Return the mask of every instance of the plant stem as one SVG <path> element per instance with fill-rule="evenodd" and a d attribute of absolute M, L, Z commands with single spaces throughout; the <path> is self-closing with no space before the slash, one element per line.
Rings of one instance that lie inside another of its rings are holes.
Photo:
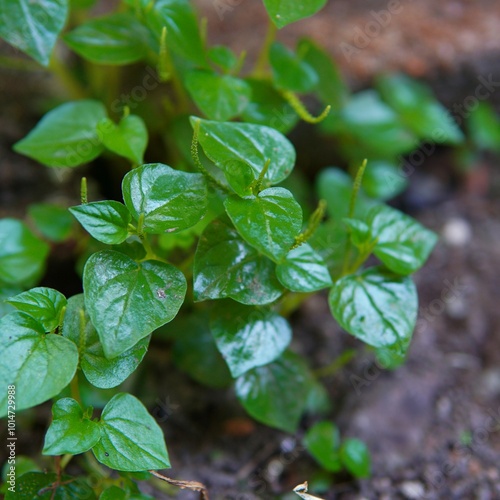
<path fill-rule="evenodd" d="M 268 20 L 268 24 L 266 36 L 257 59 L 253 72 L 254 76 L 259 77 L 263 77 L 265 74 L 266 66 L 268 62 L 269 52 L 271 46 L 275 39 L 277 31 L 277 28 L 271 20 Z"/>
<path fill-rule="evenodd" d="M 82 400 L 81 401 L 81 396 L 79 388 L 78 379 L 78 373 L 75 373 L 75 375 L 71 381 L 70 384 L 70 390 L 72 398 L 76 400 L 77 402 L 81 404 Z"/>
<path fill-rule="evenodd" d="M 343 352 L 329 364 L 325 366 L 315 370 L 313 373 L 316 378 L 321 378 L 333 375 L 341 369 L 351 361 L 356 355 L 357 351 L 353 349 L 350 349 Z"/>
<path fill-rule="evenodd" d="M 328 115 L 331 109 L 330 105 L 326 106 L 322 113 L 316 117 L 312 116 L 297 95 L 293 92 L 288 90 L 282 90 L 281 94 L 303 121 L 311 124 L 315 124 L 319 123 L 325 119 Z"/>
<path fill-rule="evenodd" d="M 67 68 L 56 56 L 53 56 L 50 61 L 49 68 L 53 73 L 62 83 L 66 89 L 71 98 L 76 99 L 81 99 L 86 98 L 87 94 L 84 88 Z"/>

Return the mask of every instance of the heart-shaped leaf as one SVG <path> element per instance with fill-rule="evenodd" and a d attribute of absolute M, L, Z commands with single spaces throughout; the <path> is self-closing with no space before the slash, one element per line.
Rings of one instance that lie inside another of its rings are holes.
<path fill-rule="evenodd" d="M 46 332 L 50 332 L 54 330 L 60 325 L 61 319 L 61 314 L 63 309 L 67 303 L 65 296 L 56 290 L 45 287 L 37 287 L 17 295 L 8 299 L 8 302 L 19 310 L 25 312 L 42 324 Z"/>
<path fill-rule="evenodd" d="M 242 198 L 235 196 L 231 196 L 226 199 L 224 205 L 229 216 L 238 231 L 245 240 L 264 254 L 277 262 L 287 255 L 302 227 L 302 209 L 291 193 L 286 189 L 278 187 L 265 189 L 256 196 Z"/>
<path fill-rule="evenodd" d="M 273 361 L 280 356 L 289 345 L 292 335 L 291 329 L 286 319 L 268 308 L 258 308 L 234 303 L 228 304 L 223 302 L 218 304 L 213 308 L 210 321 L 210 327 L 218 348 L 230 369 L 233 377 L 237 377 L 255 367 L 265 365 Z"/>
<path fill-rule="evenodd" d="M 122 187 L 125 204 L 134 218 L 139 221 L 140 216 L 144 217 L 144 230 L 149 233 L 160 233 L 180 231 L 198 223 L 206 213 L 208 200 L 206 179 L 202 174 L 181 172 L 173 169 L 166 165 L 157 163 L 144 165 L 133 170 L 124 177 Z"/>
<path fill-rule="evenodd" d="M 124 353 L 153 331 L 173 319 L 184 301 L 187 285 L 183 274 L 175 267 L 167 263 L 152 261 L 137 263 L 126 255 L 110 250 L 94 253 L 85 264 L 83 279 L 86 309 L 98 333 L 106 358 L 114 358 Z"/>
<path fill-rule="evenodd" d="M 371 459 L 370 454 L 366 445 L 363 441 L 351 437 L 350 439 L 346 439 L 341 448 L 340 453 L 342 462 L 348 471 L 356 478 L 366 478 L 370 476 L 371 468 Z"/>
<path fill-rule="evenodd" d="M 131 221 L 131 215 L 124 205 L 116 201 L 99 201 L 72 207 L 69 210 L 92 237 L 106 244 L 113 245 L 119 244 L 126 240 L 128 236 L 129 224 Z"/>
<path fill-rule="evenodd" d="M 137 368 L 148 350 L 149 336 L 142 339 L 132 347 L 112 359 L 106 358 L 96 330 L 92 324 L 85 307 L 83 293 L 69 298 L 65 314 L 62 331 L 62 335 L 75 343 L 79 350 L 80 366 L 87 380 L 93 385 L 102 389 L 106 389 L 118 386 Z"/>
<path fill-rule="evenodd" d="M 142 471 L 169 468 L 170 464 L 162 430 L 140 401 L 131 394 L 119 393 L 109 401 L 102 412 L 100 424 L 101 439 L 92 449 L 97 459 L 106 466 L 119 471 Z"/>
<path fill-rule="evenodd" d="M 48 66 L 50 57 L 58 36 L 65 24 L 68 11 L 68 0 L 39 0 L 35 2 L 28 0 L 0 0 L 0 37 L 15 47 L 21 50 L 43 65 Z"/>
<path fill-rule="evenodd" d="M 274 301 L 280 297 L 283 291 L 275 275 L 275 265 L 272 261 L 260 254 L 251 246 L 242 239 L 226 217 L 215 220 L 206 228 L 201 237 L 195 254 L 194 271 L 194 296 L 196 301 L 224 298 L 228 297 L 244 304 L 257 305 L 266 304 Z"/>
<path fill-rule="evenodd" d="M 103 147 L 97 133 L 97 125 L 106 115 L 106 111 L 102 103 L 94 100 L 81 100 L 62 104 L 45 115 L 28 135 L 14 145 L 14 150 L 51 167 L 74 167 L 92 161 L 102 152 Z"/>
<path fill-rule="evenodd" d="M 276 269 L 277 277 L 282 284 L 291 291 L 308 293 L 320 290 L 324 288 L 332 286 L 332 281 L 328 269 L 320 255 L 314 251 L 309 244 L 305 243 L 290 251 L 282 262 L 278 263 Z"/>
<path fill-rule="evenodd" d="M 292 433 L 296 431 L 301 416 L 306 406 L 309 392 L 313 386 L 314 379 L 299 356 L 291 352 L 287 352 L 273 363 L 250 370 L 236 380 L 236 394 L 247 412 L 257 420 L 267 425 Z"/>
<path fill-rule="evenodd" d="M 278 28 L 282 28 L 288 24 L 295 22 L 313 15 L 321 9 L 323 8 L 327 0 L 309 0 L 306 2 L 302 0 L 264 0 L 264 4 L 272 21 Z"/>
<path fill-rule="evenodd" d="M 228 75 L 219 75 L 216 73 L 204 70 L 192 70 L 185 76 L 185 85 L 193 100 L 200 110 L 211 120 L 224 121 L 229 120 L 241 114 L 248 104 L 251 96 L 251 90 L 248 84 L 244 80 Z"/>
<path fill-rule="evenodd" d="M 128 159 L 135 165 L 143 163 L 143 156 L 147 146 L 148 140 L 148 134 L 146 126 L 143 120 L 139 116 L 133 115 L 128 115 L 121 119 L 118 125 L 108 118 L 106 118 L 99 123 L 98 129 L 102 141 L 105 147 L 111 151 Z"/>
<path fill-rule="evenodd" d="M 375 347 L 393 347 L 400 352 L 406 352 L 410 342 L 417 316 L 418 300 L 414 284 L 410 278 L 397 275 L 383 268 L 375 267 L 366 270 L 355 275 L 346 276 L 335 283 L 330 292 L 329 299 L 330 308 L 334 317 L 344 329 L 366 343 Z"/>
<path fill-rule="evenodd" d="M 265 126 L 245 123 L 219 122 L 203 120 L 195 117 L 191 117 L 192 126 L 199 120 L 199 141 L 207 157 L 224 171 L 226 165 L 235 160 L 249 165 L 254 170 L 254 176 L 256 180 L 268 161 L 269 165 L 265 178 L 270 184 L 276 184 L 284 180 L 291 172 L 294 166 L 296 157 L 295 151 L 288 139 L 275 129 Z"/>
<path fill-rule="evenodd" d="M 43 450 L 43 454 L 48 455 L 78 454 L 83 453 L 91 449 L 100 439 L 100 429 L 99 424 L 90 420 L 89 416 L 85 415 L 78 402 L 71 398 L 64 398 L 57 401 L 52 408 L 52 412 L 53 420 L 46 433 Z"/>
<path fill-rule="evenodd" d="M 0 349 L 3 359 L 9 361 L 0 363 L 0 385 L 5 388 L 10 385 L 14 385 L 16 389 L 16 409 L 20 410 L 38 405 L 55 396 L 69 384 L 75 373 L 78 363 L 78 352 L 74 343 L 58 335 L 45 333 L 45 328 L 35 319 L 23 312 L 13 312 L 0 319 Z M 0 394 L 0 417 L 7 415 L 7 390 Z"/>
<path fill-rule="evenodd" d="M 328 421 L 323 421 L 316 424 L 308 430 L 304 438 L 304 444 L 309 452 L 324 469 L 333 472 L 338 472 L 343 468 L 340 459 L 340 434 L 336 425 Z"/>

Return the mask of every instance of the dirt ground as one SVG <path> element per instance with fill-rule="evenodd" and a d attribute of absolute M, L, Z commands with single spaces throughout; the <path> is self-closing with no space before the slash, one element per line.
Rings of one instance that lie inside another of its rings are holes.
<path fill-rule="evenodd" d="M 316 419 L 306 415 L 295 437 L 276 431 L 250 420 L 235 400 L 233 391 L 208 389 L 194 382 L 167 363 L 161 349 L 150 353 L 152 368 L 145 389 L 151 410 L 164 429 L 173 467 L 171 477 L 203 481 L 209 488 L 212 500 L 299 499 L 289 492 L 302 481 L 331 485 L 319 496 L 326 499 L 421 499 L 494 500 L 500 498 L 500 289 L 500 159 L 487 158 L 467 178 L 457 175 L 450 152 L 439 150 L 410 178 L 411 189 L 395 203 L 442 236 L 427 265 L 415 275 L 420 299 L 420 315 L 407 363 L 393 372 L 379 368 L 364 350 L 340 372 L 324 381 L 334 404 L 327 416 L 339 425 L 342 435 L 365 439 L 373 456 L 373 478 L 361 481 L 321 473 L 300 443 L 304 432 Z M 500 75 L 500 1 L 400 1 L 400 10 L 370 43 L 347 61 L 340 44 L 353 42 L 355 28 L 364 29 L 375 13 L 387 8 L 387 1 L 331 1 L 321 15 L 284 30 L 280 35 L 286 42 L 311 33 L 334 54 L 353 87 L 365 86 L 380 71 L 399 69 L 427 79 L 448 106 L 473 94 L 479 76 Z M 27 90 L 35 104 L 48 81 L 41 71 L 28 80 L 25 73 L 2 69 L 0 76 L 0 216 L 22 217 L 28 203 L 48 200 L 47 196 L 69 200 L 77 196 L 76 182 L 63 182 L 51 172 L 10 151 L 10 146 L 36 123 L 36 111 L 20 106 Z M 330 316 L 325 296 L 319 295 L 307 301 L 293 317 L 294 334 L 293 349 L 304 354 L 314 369 L 325 365 L 347 348 L 361 346 L 338 327 Z M 219 0 L 232 8 L 220 19 L 214 6 L 218 0 L 197 0 L 201 10 L 208 17 L 213 39 L 253 53 L 265 31 L 264 14 L 257 0 Z M 39 451 L 50 408 L 45 404 L 30 432 L 24 432 L 19 448 L 31 454 Z M 197 495 L 183 490 L 175 498 L 145 485 L 144 490 L 158 498 L 195 499 Z M 492 102 L 500 102 L 498 94 L 491 94 Z M 15 84 L 22 77 L 28 88 Z"/>

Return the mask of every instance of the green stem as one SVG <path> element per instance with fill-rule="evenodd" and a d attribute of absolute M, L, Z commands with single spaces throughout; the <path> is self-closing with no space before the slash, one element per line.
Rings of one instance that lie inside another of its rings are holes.
<path fill-rule="evenodd" d="M 73 378 L 70 383 L 70 390 L 72 398 L 76 400 L 80 405 L 82 401 L 78 382 L 78 373 L 75 373 L 74 377 Z"/>
<path fill-rule="evenodd" d="M 289 317 L 311 294 L 307 293 L 294 293 L 290 292 L 284 296 L 281 302 L 280 310 L 279 312 L 281 316 L 285 317 Z"/>
<path fill-rule="evenodd" d="M 68 69 L 66 65 L 61 63 L 57 57 L 53 56 L 50 61 L 49 68 L 53 73 L 62 83 L 67 90 L 72 99 L 82 99 L 86 97 L 87 93 L 82 86 Z"/>
<path fill-rule="evenodd" d="M 293 250 L 309 240 L 313 235 L 319 226 L 325 214 L 327 205 L 325 200 L 320 200 L 317 207 L 311 216 L 304 232 L 295 237 L 295 242 L 291 249 Z"/>
<path fill-rule="evenodd" d="M 270 48 L 275 39 L 277 31 L 277 28 L 271 20 L 268 20 L 268 26 L 266 36 L 257 59 L 253 72 L 254 76 L 259 77 L 265 76 L 265 72 L 268 61 Z"/>
<path fill-rule="evenodd" d="M 251 185 L 252 192 L 256 197 L 262 190 L 262 185 L 269 168 L 271 161 L 270 159 L 267 159 L 265 164 L 258 177 Z"/>
<path fill-rule="evenodd" d="M 81 204 L 83 205 L 88 203 L 88 196 L 87 181 L 86 177 L 82 177 L 81 182 L 80 194 L 81 200 Z"/>
<path fill-rule="evenodd" d="M 292 107 L 302 120 L 306 122 L 311 124 L 315 124 L 319 123 L 325 119 L 328 115 L 331 109 L 330 105 L 326 106 L 322 113 L 316 117 L 310 114 L 296 94 L 294 92 L 287 90 L 281 90 L 282 95 Z"/>
<path fill-rule="evenodd" d="M 336 373 L 346 365 L 354 358 L 356 354 L 356 350 L 350 349 L 345 351 L 336 358 L 329 364 L 325 366 L 315 370 L 313 373 L 316 378 L 321 378 L 330 376 Z"/>

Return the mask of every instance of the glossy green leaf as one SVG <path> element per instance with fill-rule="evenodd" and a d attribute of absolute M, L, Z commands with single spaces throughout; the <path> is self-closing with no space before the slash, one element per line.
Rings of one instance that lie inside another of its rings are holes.
<path fill-rule="evenodd" d="M 317 190 L 319 198 L 327 201 L 327 212 L 330 217 L 337 222 L 339 222 L 348 215 L 353 185 L 353 180 L 347 173 L 337 168 L 331 167 L 323 170 L 320 174 L 317 180 Z M 360 190 L 357 197 L 354 214 L 356 218 L 362 219 L 366 214 L 369 209 L 377 204 L 376 202 L 367 198 L 362 190 Z"/>
<path fill-rule="evenodd" d="M 300 57 L 281 43 L 277 42 L 272 44 L 269 53 L 269 59 L 273 74 L 273 81 L 278 88 L 304 93 L 313 90 L 318 83 L 319 79 L 318 75 L 314 69 Z"/>
<path fill-rule="evenodd" d="M 302 226 L 302 209 L 289 191 L 283 188 L 278 187 L 263 190 L 255 197 L 240 198 L 232 195 L 226 199 L 224 204 L 228 214 L 239 233 L 245 240 L 265 255 L 277 261 L 286 256 L 293 244 Z"/>
<path fill-rule="evenodd" d="M 2 356 L 7 362 L 0 364 L 0 385 L 5 388 L 10 385 L 16 385 L 16 409 L 20 410 L 38 405 L 55 396 L 68 385 L 75 374 L 78 362 L 78 354 L 75 344 L 59 335 L 45 333 L 45 329 L 42 324 L 23 312 L 13 312 L 0 319 L 0 349 Z M 7 391 L 0 395 L 0 417 L 7 415 Z"/>
<path fill-rule="evenodd" d="M 102 152 L 103 147 L 97 133 L 97 125 L 106 115 L 106 111 L 102 103 L 94 100 L 82 100 L 62 104 L 45 115 L 28 135 L 14 145 L 14 150 L 51 167 L 74 167 L 92 161 Z"/>
<path fill-rule="evenodd" d="M 80 366 L 87 380 L 93 385 L 101 389 L 106 389 L 118 386 L 136 369 L 144 357 L 148 349 L 149 337 L 143 338 L 132 347 L 112 359 L 106 358 L 97 332 L 92 323 L 85 307 L 83 293 L 69 298 L 65 314 L 62 331 L 62 335 L 75 343 L 79 350 Z"/>
<path fill-rule="evenodd" d="M 229 75 L 219 75 L 213 72 L 204 70 L 192 70 L 185 76 L 185 85 L 192 99 L 205 116 L 212 120 L 223 121 L 229 120 L 241 114 L 250 101 L 251 94 L 251 90 L 247 83 L 243 80 Z"/>
<path fill-rule="evenodd" d="M 86 309 L 97 331 L 107 358 L 114 358 L 124 353 L 153 331 L 173 319 L 184 301 L 187 285 L 183 274 L 171 264 L 155 261 L 148 261 L 137 263 L 126 255 L 110 250 L 94 253 L 85 264 L 83 279 Z"/>
<path fill-rule="evenodd" d="M 334 63 L 330 55 L 318 46 L 310 39 L 301 39 L 298 45 L 297 52 L 305 63 L 312 67 L 318 76 L 318 81 L 314 90 L 317 94 L 324 104 L 331 105 L 334 111 L 338 111 L 347 101 L 349 94 L 348 88 L 343 79 L 339 69 Z"/>
<path fill-rule="evenodd" d="M 143 119 L 135 115 L 128 115 L 121 119 L 117 126 L 112 120 L 106 118 L 100 122 L 98 129 L 101 134 L 101 139 L 105 147 L 111 151 L 130 160 L 133 164 L 137 165 L 143 163 L 143 158 L 148 142 L 148 132 Z"/>
<path fill-rule="evenodd" d="M 331 422 L 327 421 L 320 421 L 308 430 L 304 438 L 304 444 L 309 452 L 324 469 L 333 472 L 338 472 L 342 467 L 340 459 L 340 435 L 337 426 Z"/>
<path fill-rule="evenodd" d="M 343 222 L 346 227 L 348 231 L 349 236 L 354 245 L 358 247 L 362 247 L 369 244 L 372 244 L 373 239 L 370 230 L 369 226 L 364 222 L 358 219 L 350 218 L 344 218 Z"/>
<path fill-rule="evenodd" d="M 57 401 L 52 408 L 52 421 L 45 436 L 43 451 L 44 455 L 80 454 L 89 450 L 100 440 L 100 429 L 98 423 L 91 420 L 89 416 L 84 414 L 79 404 L 76 400 L 69 398 L 64 398 Z"/>
<path fill-rule="evenodd" d="M 242 113 L 243 120 L 250 123 L 268 126 L 284 134 L 288 133 L 299 121 L 299 117 L 292 107 L 274 87 L 270 81 L 250 78 L 246 80 L 251 89 L 251 101 Z"/>
<path fill-rule="evenodd" d="M 212 47 L 208 50 L 207 54 L 211 61 L 216 64 L 224 70 L 229 71 L 233 69 L 237 66 L 238 62 L 238 58 L 231 49 L 223 45 L 217 45 Z"/>
<path fill-rule="evenodd" d="M 49 251 L 49 247 L 46 243 L 34 236 L 23 222 L 13 219 L 8 218 L 0 220 L 0 282 L 11 285 L 29 283 L 39 277 L 44 267 L 45 261 Z"/>
<path fill-rule="evenodd" d="M 278 28 L 282 28 L 288 24 L 295 22 L 313 15 L 323 8 L 327 0 L 309 0 L 306 2 L 302 0 L 264 0 L 264 4 L 271 19 Z"/>
<path fill-rule="evenodd" d="M 296 431 L 299 421 L 306 406 L 308 394 L 312 386 L 312 380 L 311 375 L 301 358 L 293 353 L 287 352 L 274 362 L 264 366 L 255 368 L 238 378 L 236 382 L 236 395 L 248 413 L 257 420 L 267 425 L 292 433 Z"/>
<path fill-rule="evenodd" d="M 331 312 L 335 318 L 344 329 L 366 343 L 375 347 L 393 347 L 400 352 L 406 352 L 409 345 L 417 317 L 418 301 L 415 286 L 410 278 L 397 275 L 381 267 L 374 267 L 357 274 L 343 277 L 335 283 L 330 292 L 329 301 Z"/>
<path fill-rule="evenodd" d="M 68 12 L 68 0 L 39 0 L 35 2 L 28 0 L 0 0 L 0 37 L 15 47 L 21 50 L 43 65 L 48 66 L 51 54 L 59 34 L 64 26 Z"/>
<path fill-rule="evenodd" d="M 401 118 L 394 110 L 381 100 L 380 96 L 375 90 L 367 90 L 354 94 L 338 114 L 332 113 L 320 124 L 326 132 L 338 135 L 338 143 L 344 155 L 360 163 L 364 158 L 390 159 L 414 151 L 418 146 L 419 142 L 416 136 L 406 127 Z"/>
<path fill-rule="evenodd" d="M 119 393 L 110 400 L 102 412 L 100 424 L 101 440 L 92 448 L 97 459 L 105 465 L 113 469 L 123 471 L 139 471 L 169 468 L 170 464 L 162 430 L 140 401 L 132 395 L 124 393 Z"/>
<path fill-rule="evenodd" d="M 163 27 L 167 28 L 167 45 L 170 50 L 180 57 L 201 66 L 206 66 L 205 52 L 201 38 L 197 20 L 191 4 L 188 0 L 159 0 L 154 3 L 152 7 L 147 6 L 145 9 L 145 18 L 151 30 L 160 38 Z"/>
<path fill-rule="evenodd" d="M 368 223 L 373 238 L 378 240 L 373 253 L 390 269 L 398 274 L 409 274 L 414 272 L 422 266 L 428 258 L 438 239 L 435 233 L 425 228 L 414 219 L 398 211 L 387 206 L 380 206 L 372 209 L 368 215 Z"/>
<path fill-rule="evenodd" d="M 233 377 L 238 377 L 253 368 L 267 364 L 278 358 L 288 346 L 291 340 L 292 334 L 291 328 L 286 319 L 268 308 L 260 308 L 233 303 L 220 302 L 211 311 L 210 328 L 218 348 L 228 365 Z"/>
<path fill-rule="evenodd" d="M 229 122 L 225 123 L 203 120 L 192 116 L 191 123 L 200 120 L 199 141 L 206 156 L 222 169 L 228 162 L 236 160 L 249 165 L 253 170 L 256 179 L 269 159 L 270 163 L 265 179 L 273 185 L 282 181 L 291 173 L 294 166 L 296 157 L 294 148 L 287 138 L 277 131 L 269 127 L 252 124 Z"/>
<path fill-rule="evenodd" d="M 150 233 L 160 233 L 180 231 L 196 224 L 203 218 L 207 209 L 207 183 L 205 178 L 202 174 L 182 172 L 160 163 L 144 165 L 133 170 L 124 177 L 122 187 L 125 204 L 136 221 L 143 215 L 144 231 Z"/>
<path fill-rule="evenodd" d="M 342 462 L 347 470 L 354 476 L 357 478 L 366 478 L 370 476 L 371 470 L 371 461 L 370 454 L 364 442 L 358 439 L 352 438 L 345 440 L 341 447 L 340 454 Z"/>
<path fill-rule="evenodd" d="M 363 177 L 362 184 L 363 189 L 368 196 L 381 200 L 388 200 L 398 195 L 406 189 L 408 185 L 408 178 L 403 172 L 398 165 L 388 161 L 369 161 Z"/>
<path fill-rule="evenodd" d="M 114 245 L 122 243 L 128 236 L 128 227 L 131 221 L 131 215 L 124 205 L 115 201 L 97 201 L 69 208 L 69 210 L 92 237 L 106 244 Z"/>
<path fill-rule="evenodd" d="M 231 384 L 232 380 L 228 367 L 217 348 L 215 342 L 208 325 L 208 315 L 201 312 L 197 312 L 190 317 L 181 319 L 172 324 L 172 328 L 177 332 L 173 347 L 172 356 L 175 363 L 179 368 L 199 383 L 209 387 L 220 388 L 226 387 Z"/>
<path fill-rule="evenodd" d="M 466 124 L 468 135 L 475 147 L 483 150 L 500 151 L 500 120 L 491 103 L 482 101 L 478 103 L 475 109 L 470 110 L 469 114 L 466 119 Z"/>
<path fill-rule="evenodd" d="M 276 270 L 277 276 L 282 285 L 292 291 L 309 293 L 323 289 L 332 285 L 332 281 L 328 269 L 320 255 L 314 251 L 310 245 L 306 243 L 290 251 L 282 262 L 278 263 Z"/>
<path fill-rule="evenodd" d="M 435 99 L 430 88 L 403 74 L 381 76 L 377 83 L 377 87 L 385 101 L 400 115 L 406 126 L 416 134 L 423 141 L 430 141 L 434 143 L 457 144 L 461 143 L 464 137 L 458 126 L 453 119 L 451 113 Z"/>
<path fill-rule="evenodd" d="M 148 52 L 148 31 L 131 13 L 120 12 L 85 22 L 64 36 L 64 40 L 69 47 L 85 59 L 97 64 L 124 65 L 138 61 L 145 58 Z"/>
<path fill-rule="evenodd" d="M 224 164 L 223 168 L 227 182 L 230 186 L 239 196 L 244 197 L 252 194 L 252 189 L 255 180 L 254 176 L 254 172 L 249 164 L 236 160 L 230 160 Z"/>
<path fill-rule="evenodd" d="M 16 479 L 16 488 L 15 492 L 7 492 L 4 500 L 66 500 L 77 499 L 94 500 L 97 498 L 90 486 L 86 483 L 85 479 L 72 477 L 64 474 L 59 478 L 60 485 L 54 489 L 52 486 L 57 484 L 58 480 L 56 473 L 32 472 L 27 472 Z"/>
<path fill-rule="evenodd" d="M 62 318 L 62 312 L 67 303 L 65 296 L 61 293 L 51 288 L 43 287 L 37 287 L 19 294 L 9 299 L 8 302 L 19 310 L 26 313 L 36 319 L 44 328 L 46 332 L 50 332 L 54 330 L 61 324 Z"/>
<path fill-rule="evenodd" d="M 67 239 L 71 234 L 73 224 L 73 220 L 67 208 L 57 205 L 44 203 L 33 204 L 28 207 L 28 212 L 38 230 L 45 237 L 54 242 L 61 242 Z"/>
<path fill-rule="evenodd" d="M 238 233 L 226 218 L 221 218 L 212 222 L 205 230 L 201 237 L 195 254 L 194 271 L 194 297 L 196 301 L 200 301 L 210 299 L 231 298 L 243 304 L 256 305 L 271 303 L 280 297 L 283 290 L 275 276 L 275 264 L 243 240 Z"/>

